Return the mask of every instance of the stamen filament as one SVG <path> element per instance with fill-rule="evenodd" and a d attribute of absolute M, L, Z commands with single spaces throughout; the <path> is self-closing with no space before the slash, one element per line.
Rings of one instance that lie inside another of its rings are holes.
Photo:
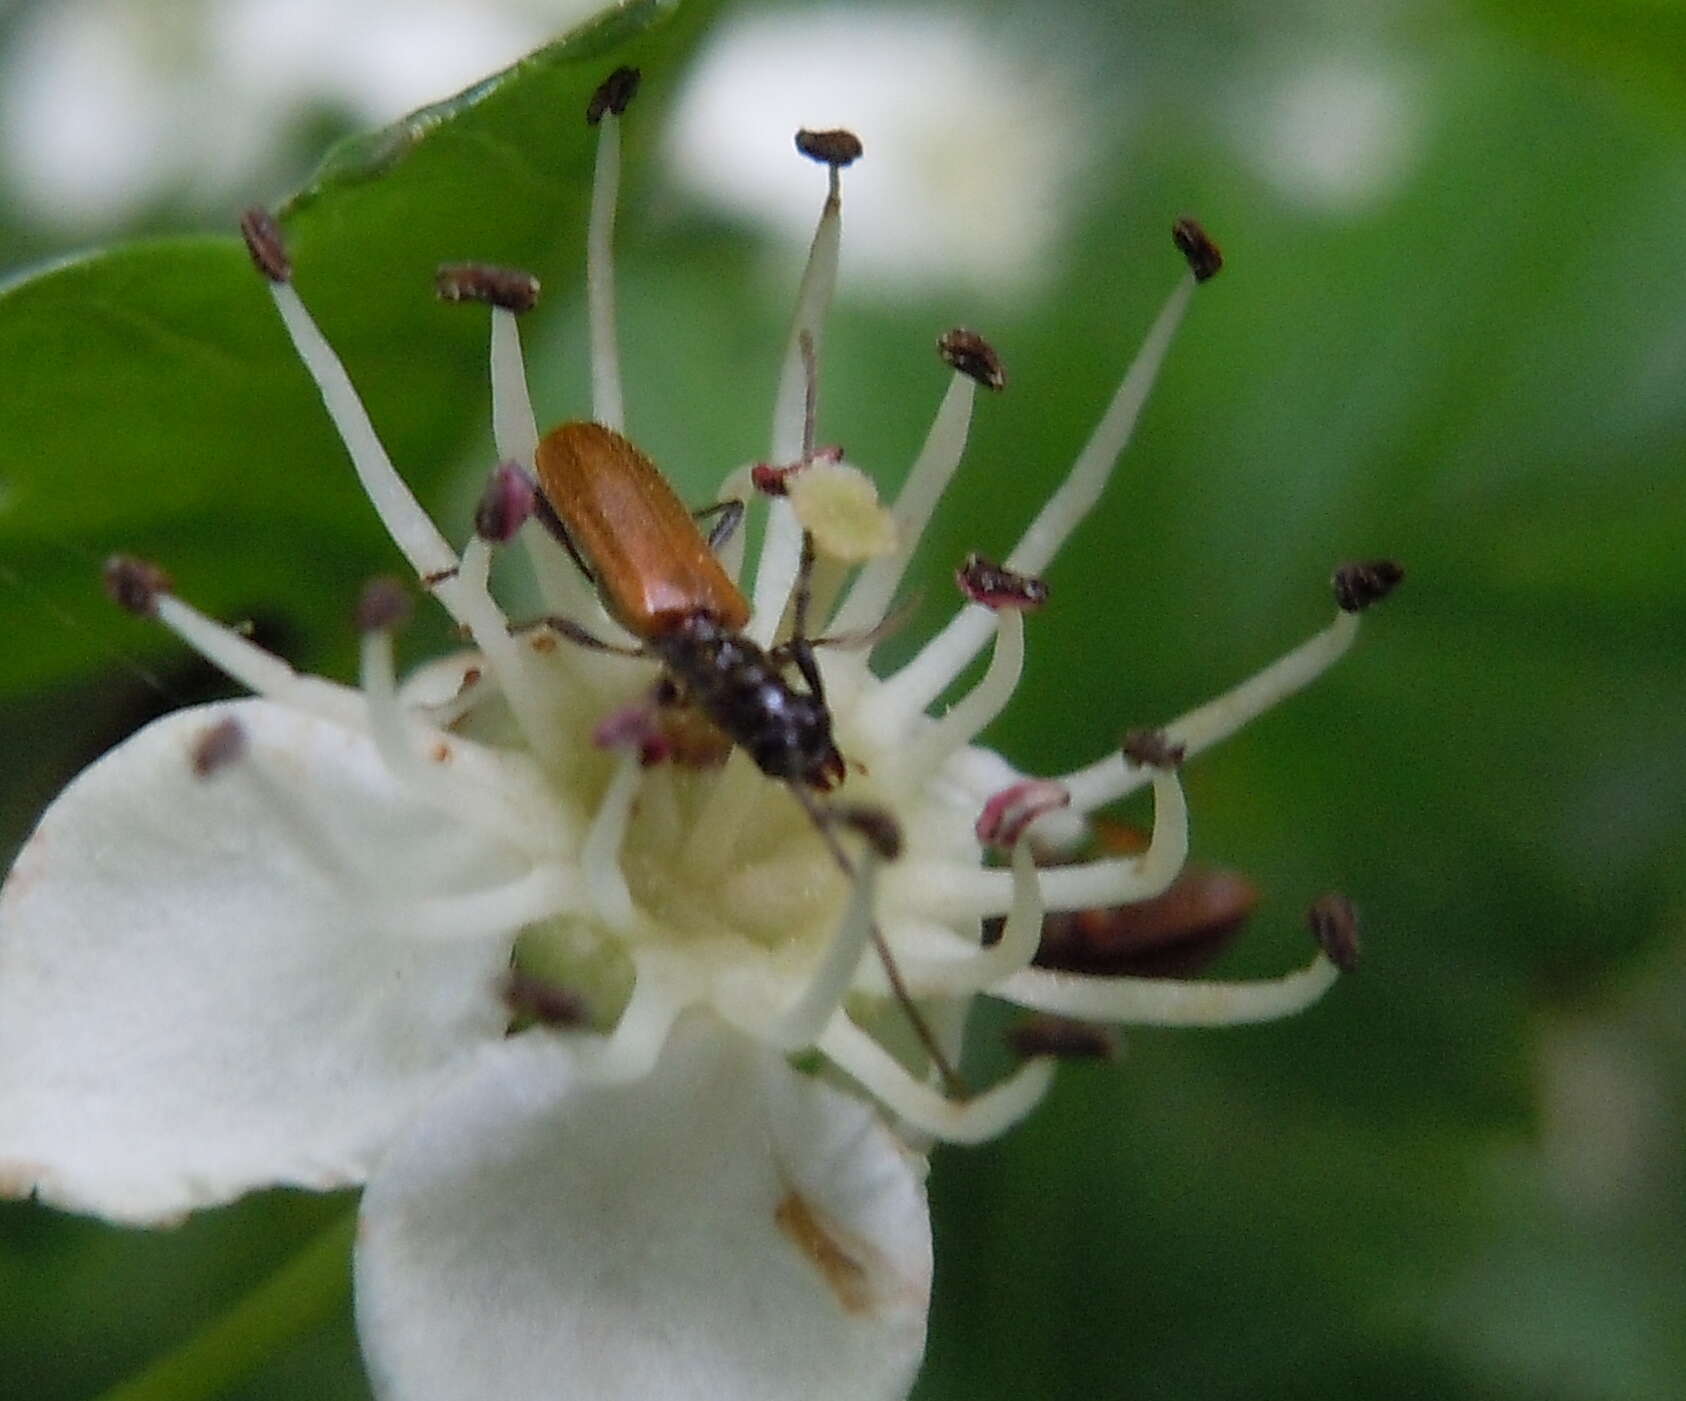
<path fill-rule="evenodd" d="M 998 941 L 994 945 L 957 958 L 899 959 L 906 979 L 916 996 L 963 997 L 987 990 L 1031 962 L 1039 946 L 1045 909 L 1030 842 L 1020 839 L 1012 851 L 1013 901 Z"/>
<path fill-rule="evenodd" d="M 903 771 L 912 777 L 913 782 L 922 786 L 949 755 L 970 742 L 1000 714 L 1010 700 L 1022 674 L 1025 652 L 1023 613 L 1016 609 L 998 609 L 996 642 L 988 668 L 976 686 L 911 747 Z"/>
<path fill-rule="evenodd" d="M 571 889 L 561 868 L 552 862 L 541 862 L 523 875 L 501 885 L 482 890 L 430 897 L 414 904 L 400 907 L 388 921 L 398 933 L 425 939 L 476 939 L 507 932 L 512 935 L 522 928 L 579 908 L 578 891 Z"/>
<path fill-rule="evenodd" d="M 316 384 L 365 491 L 389 535 L 420 578 L 445 580 L 434 590 L 454 618 L 461 623 L 460 601 L 448 582 L 459 561 L 392 464 L 343 365 L 315 323 L 290 282 L 271 282 L 267 284 L 298 354 Z"/>
<path fill-rule="evenodd" d="M 913 1078 L 884 1048 L 841 1013 L 833 1017 L 818 1040 L 818 1047 L 832 1062 L 913 1127 L 942 1140 L 966 1144 L 982 1142 L 997 1135 L 1030 1113 L 1051 1086 L 1055 1068 L 1054 1060 L 1044 1057 L 1027 1061 L 1008 1078 L 967 1102 L 952 1100 Z"/>
<path fill-rule="evenodd" d="M 612 247 L 620 169 L 619 115 L 608 113 L 600 121 L 596 161 L 587 234 L 587 283 L 590 329 L 593 415 L 596 421 L 619 432 L 624 429 L 624 406 L 615 320 L 614 268 Z"/>
<path fill-rule="evenodd" d="M 1062 484 L 1045 505 L 1005 562 L 1006 569 L 1029 575 L 1042 575 L 1068 537 L 1098 501 L 1133 431 L 1139 412 L 1151 389 L 1196 285 L 1192 272 L 1183 277 L 1160 312 L 1102 418 Z M 973 658 L 991 632 L 992 612 L 978 605 L 968 605 L 905 666 L 887 681 L 872 701 L 874 718 L 898 733 L 908 717 L 927 708 Z"/>
<path fill-rule="evenodd" d="M 1175 771 L 1163 770 L 1154 773 L 1155 817 L 1149 848 L 1138 856 L 1105 859 L 1041 870 L 1039 878 L 1045 908 L 1055 911 L 1101 907 L 1148 899 L 1165 891 L 1186 859 L 1188 846 L 1188 816 L 1184 794 Z M 952 862 L 903 860 L 885 875 L 890 902 L 918 910 L 923 916 L 946 923 L 1003 913 L 1011 909 L 1015 895 L 1011 872 L 995 869 L 980 869 Z"/>
<path fill-rule="evenodd" d="M 693 879 L 712 879 L 717 872 L 728 868 L 739 839 L 745 832 L 754 809 L 763 798 L 765 778 L 742 749 L 735 747 L 704 798 L 680 857 L 686 876 Z"/>
<path fill-rule="evenodd" d="M 494 306 L 491 311 L 490 360 L 493 437 L 499 459 L 515 461 L 533 471 L 538 432 L 527 381 L 516 313 L 504 307 Z"/>
<path fill-rule="evenodd" d="M 618 1083 L 640 1079 L 654 1068 L 676 1019 L 686 1002 L 671 980 L 662 973 L 654 958 L 639 958 L 633 992 L 614 1029 L 607 1037 L 578 1046 L 576 1068 L 585 1078 L 601 1083 Z"/>
<path fill-rule="evenodd" d="M 1360 614 L 1341 611 L 1327 627 L 1244 682 L 1165 726 L 1167 740 L 1184 748 L 1186 757 L 1192 757 L 1231 736 L 1256 717 L 1309 684 L 1341 658 L 1357 636 Z M 1151 779 L 1151 770 L 1132 763 L 1116 750 L 1095 763 L 1058 779 L 1070 791 L 1073 810 L 1086 813 L 1138 790 Z"/>
<path fill-rule="evenodd" d="M 156 617 L 210 664 L 257 695 L 352 729 L 362 729 L 364 715 L 355 692 L 313 676 L 300 675 L 287 663 L 169 593 L 156 596 Z"/>
<path fill-rule="evenodd" d="M 546 764 L 556 761 L 560 731 L 547 714 L 541 700 L 541 689 L 532 674 L 531 654 L 510 634 L 508 619 L 489 592 L 491 545 L 476 535 L 465 547 L 458 576 L 462 617 L 508 703 L 517 726 L 528 747 Z"/>
<path fill-rule="evenodd" d="M 614 931 L 627 933 L 634 925 L 634 905 L 620 862 L 620 852 L 642 775 L 639 753 L 630 751 L 622 756 L 608 789 L 597 808 L 579 855 L 586 888 L 587 902 L 595 918 Z"/>
<path fill-rule="evenodd" d="M 363 633 L 360 656 L 360 670 L 368 733 L 388 771 L 415 796 L 448 814 L 473 823 L 510 841 L 518 851 L 532 851 L 535 833 L 519 821 L 513 808 L 497 796 L 460 780 L 425 759 L 411 737 L 418 731 L 441 743 L 458 745 L 464 742 L 448 738 L 405 712 L 399 703 L 391 632 L 376 628 Z"/>
<path fill-rule="evenodd" d="M 870 630 L 882 621 L 938 502 L 957 468 L 967 442 L 977 383 L 965 373 L 955 372 L 922 447 L 892 510 L 898 544 L 891 553 L 870 562 L 862 572 L 826 631 L 836 633 Z"/>
<path fill-rule="evenodd" d="M 872 936 L 880 859 L 869 849 L 859 858 L 851 897 L 836 931 L 800 998 L 772 1021 L 765 1034 L 774 1045 L 788 1053 L 810 1046 L 839 1009 Z"/>
<path fill-rule="evenodd" d="M 1316 1002 L 1339 978 L 1338 970 L 1321 952 L 1306 967 L 1276 979 L 1253 982 L 1191 981 L 1168 979 L 1093 976 L 1035 968 L 1021 970 L 990 990 L 993 995 L 1030 1009 L 1088 1020 L 1171 1027 L 1239 1025 L 1273 1020 L 1295 1014 Z"/>
<path fill-rule="evenodd" d="M 796 311 L 775 399 L 770 461 L 785 466 L 800 459 L 807 430 L 810 368 L 817 375 L 825 320 L 835 288 L 841 236 L 840 182 L 837 167 L 829 167 L 829 192 L 813 239 L 799 289 Z M 799 570 L 802 530 L 787 499 L 771 501 L 752 594 L 752 618 L 746 633 L 762 646 L 772 645 Z"/>

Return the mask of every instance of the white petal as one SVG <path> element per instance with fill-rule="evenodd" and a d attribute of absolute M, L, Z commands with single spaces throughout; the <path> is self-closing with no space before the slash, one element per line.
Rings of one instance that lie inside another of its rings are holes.
<path fill-rule="evenodd" d="M 410 939 L 392 917 L 396 902 L 508 881 L 516 868 L 475 834 L 397 791 L 365 737 L 264 701 L 244 701 L 180 711 L 153 724 L 87 769 L 49 808 L 0 893 L 0 1189 L 126 1221 L 156 1220 L 272 1182 L 322 1187 L 360 1180 L 395 1131 L 464 1048 L 500 1034 L 504 1019 L 494 986 L 508 955 L 509 937 Z M 209 774 L 194 771 L 206 735 L 231 721 L 240 728 Z"/>
<path fill-rule="evenodd" d="M 932 1256 L 921 1169 L 862 1102 L 790 1070 L 782 1060 L 704 1013 L 682 1022 L 652 1075 L 631 1084 L 592 1085 L 570 1075 L 568 1049 L 545 1034 L 523 1036 L 492 1049 L 402 1138 L 365 1193 L 357 1266 L 359 1326 L 378 1396 L 413 1401 L 495 1397 L 511 1401 L 874 1401 L 905 1396 L 923 1349 Z"/>

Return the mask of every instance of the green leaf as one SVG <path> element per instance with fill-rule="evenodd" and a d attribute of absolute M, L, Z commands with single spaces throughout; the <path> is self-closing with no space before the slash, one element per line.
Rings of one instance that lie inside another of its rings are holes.
<path fill-rule="evenodd" d="M 67 261 L 0 291 L 0 356 L 9 381 L 0 404 L 0 580 L 16 585 L 10 607 L 28 622 L 28 645 L 11 648 L 0 692 L 10 696 L 167 643 L 157 632 L 120 620 L 99 596 L 98 567 L 106 553 L 126 549 L 160 559 L 195 603 L 227 617 L 284 607 L 302 660 L 345 631 L 342 618 L 361 578 L 399 563 L 358 492 L 344 454 L 237 238 L 229 233 L 144 242 Z M 706 0 L 675 13 L 673 0 L 632 0 L 465 92 L 334 150 L 305 188 L 279 207 L 301 292 L 349 368 L 396 463 L 424 498 L 434 496 L 487 416 L 486 394 L 464 391 L 484 381 L 485 315 L 436 302 L 430 284 L 439 262 L 471 259 L 530 267 L 551 287 L 569 287 L 581 251 L 595 142 L 582 117 L 590 93 L 616 63 L 644 67 L 649 107 L 711 6 Z M 655 112 L 633 111 L 628 139 L 654 129 Z"/>

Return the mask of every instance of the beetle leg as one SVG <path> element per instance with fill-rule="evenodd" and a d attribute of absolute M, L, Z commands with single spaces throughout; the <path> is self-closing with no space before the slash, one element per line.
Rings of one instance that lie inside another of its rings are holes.
<path fill-rule="evenodd" d="M 511 626 L 511 633 L 523 633 L 546 629 L 581 647 L 615 655 L 643 659 L 650 656 L 646 649 L 639 647 L 627 647 L 605 641 L 571 619 L 556 615 L 547 615 L 526 623 Z"/>
<path fill-rule="evenodd" d="M 565 525 L 542 491 L 535 492 L 534 515 L 544 528 L 564 549 L 581 572 L 587 582 L 596 585 L 595 573 L 574 542 Z"/>
<path fill-rule="evenodd" d="M 743 520 L 745 512 L 745 502 L 737 498 L 729 498 L 692 512 L 693 518 L 700 523 L 717 516 L 706 537 L 711 550 L 718 552 L 736 532 Z"/>

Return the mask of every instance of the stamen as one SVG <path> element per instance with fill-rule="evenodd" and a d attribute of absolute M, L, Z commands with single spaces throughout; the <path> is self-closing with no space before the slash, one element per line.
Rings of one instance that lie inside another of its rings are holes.
<path fill-rule="evenodd" d="M 1065 479 L 1007 557 L 1006 568 L 1035 576 L 1044 573 L 1059 549 L 1100 498 L 1125 447 L 1191 299 L 1197 280 L 1192 272 L 1184 276 L 1165 303 L 1102 418 Z M 989 611 L 974 605 L 963 609 L 910 663 L 888 680 L 872 700 L 873 719 L 898 734 L 909 716 L 924 711 L 971 660 L 988 636 L 991 625 Z"/>
<path fill-rule="evenodd" d="M 1327 627 L 1238 686 L 1164 726 L 1164 733 L 1191 758 L 1231 736 L 1253 719 L 1313 681 L 1343 656 L 1357 636 L 1359 614 L 1341 611 Z M 1149 772 L 1116 750 L 1093 764 L 1058 778 L 1071 792 L 1074 809 L 1086 813 L 1136 791 L 1149 780 Z"/>
<path fill-rule="evenodd" d="M 439 265 L 435 278 L 436 293 L 441 300 L 452 303 L 473 302 L 519 314 L 529 311 L 536 305 L 540 291 L 540 282 L 534 275 L 518 269 L 469 262 Z"/>
<path fill-rule="evenodd" d="M 827 630 L 836 634 L 869 630 L 883 619 L 941 496 L 957 468 L 967 443 L 977 383 L 967 372 L 957 369 L 917 458 L 892 510 L 898 544 L 890 554 L 872 562 L 863 570 Z"/>
<path fill-rule="evenodd" d="M 174 584 L 168 573 L 155 563 L 132 556 L 118 554 L 108 557 L 102 569 L 102 581 L 108 597 L 126 611 L 141 617 L 157 616 L 159 596 L 171 592 Z"/>
<path fill-rule="evenodd" d="M 634 748 L 623 755 L 592 821 L 580 853 L 580 866 L 585 882 L 587 900 L 594 917 L 610 929 L 624 934 L 632 929 L 635 919 L 633 902 L 619 858 L 642 775 L 639 752 Z"/>
<path fill-rule="evenodd" d="M 289 282 L 292 274 L 292 267 L 278 224 L 270 213 L 262 207 L 254 206 L 245 211 L 239 222 L 241 234 L 255 268 L 271 283 Z"/>
<path fill-rule="evenodd" d="M 1022 675 L 1025 653 L 1023 613 L 1011 609 L 998 612 L 996 642 L 987 670 L 975 687 L 909 748 L 904 770 L 914 783 L 920 784 L 955 751 L 972 741 L 1000 714 L 1012 697 Z"/>
<path fill-rule="evenodd" d="M 492 402 L 492 423 L 495 448 L 501 458 L 516 461 L 529 470 L 533 469 L 539 435 L 527 381 L 516 313 L 501 307 L 492 309 L 489 362 Z"/>
<path fill-rule="evenodd" d="M 491 545 L 507 544 L 534 513 L 538 487 L 531 474 L 516 461 L 506 460 L 497 465 L 489 477 L 474 514 L 475 534 Z"/>
<path fill-rule="evenodd" d="M 913 1078 L 886 1050 L 841 1013 L 833 1018 L 816 1043 L 825 1056 L 911 1126 L 937 1138 L 956 1143 L 978 1143 L 994 1137 L 1029 1114 L 1046 1093 L 1053 1080 L 1055 1063 L 1046 1057 L 1027 1061 L 1013 1074 L 984 1093 L 965 1102 L 949 1099 Z"/>
<path fill-rule="evenodd" d="M 992 995 L 1031 1009 L 1092 1020 L 1171 1027 L 1236 1025 L 1268 1021 L 1292 1015 L 1315 1003 L 1339 977 L 1339 971 L 1321 952 L 1306 968 L 1276 979 L 1251 982 L 1195 981 L 1123 977 L 1099 977 L 1033 968 L 1023 969 L 991 988 Z"/>
<path fill-rule="evenodd" d="M 207 662 L 255 694 L 349 728 L 361 729 L 362 715 L 356 694 L 347 689 L 316 677 L 297 673 L 286 662 L 204 615 L 170 593 L 155 593 L 152 607 L 156 617 Z"/>
<path fill-rule="evenodd" d="M 472 823 L 511 842 L 517 851 L 532 851 L 535 834 L 520 821 L 514 807 L 498 795 L 452 777 L 443 767 L 426 759 L 412 737 L 419 732 L 435 744 L 459 744 L 404 712 L 398 699 L 391 625 L 402 613 L 391 601 L 393 593 L 403 596 L 395 581 L 377 579 L 365 590 L 358 606 L 358 619 L 372 624 L 361 634 L 360 675 L 363 692 L 363 713 L 357 717 L 357 729 L 366 731 L 389 772 L 415 796 L 455 818 Z"/>
<path fill-rule="evenodd" d="M 679 857 L 687 879 L 702 881 L 713 880 L 718 872 L 730 868 L 739 842 L 751 828 L 751 819 L 756 807 L 763 801 L 765 778 L 743 749 L 734 747 L 704 798 Z"/>
<path fill-rule="evenodd" d="M 457 588 L 459 613 L 508 704 L 520 732 L 529 749 L 543 762 L 554 763 L 560 752 L 560 733 L 544 703 L 544 689 L 532 674 L 533 656 L 510 632 L 510 622 L 490 593 L 491 544 L 479 533 L 466 545 L 457 577 L 451 581 Z"/>
<path fill-rule="evenodd" d="M 679 980 L 666 975 L 653 954 L 634 955 L 637 969 L 633 992 L 610 1036 L 577 1046 L 575 1066 L 579 1073 L 598 1083 L 621 1083 L 641 1078 L 653 1069 L 667 1040 L 675 1019 L 686 1004 Z"/>
<path fill-rule="evenodd" d="M 902 958 L 901 963 L 908 983 L 916 996 L 964 997 L 989 990 L 1015 972 L 1031 964 L 1039 946 L 1045 911 L 1031 844 L 1020 839 L 1013 847 L 1011 868 L 1013 884 L 1012 904 L 996 944 L 957 958 Z"/>
<path fill-rule="evenodd" d="M 1060 784 L 1047 780 L 1030 779 L 1017 782 L 988 797 L 975 824 L 975 835 L 983 845 L 1006 849 L 1015 847 L 1033 823 L 1049 813 L 1067 807 L 1070 801 L 1069 794 Z"/>
<path fill-rule="evenodd" d="M 269 290 L 300 358 L 316 383 L 327 410 L 352 461 L 364 490 L 392 539 L 420 577 L 446 580 L 435 590 L 442 602 L 460 623 L 459 600 L 449 580 L 458 566 L 457 558 L 397 472 L 378 439 L 370 419 L 345 370 L 290 283 L 268 274 L 281 240 L 272 220 L 262 210 L 251 210 L 241 224 L 255 262 L 270 277 Z"/>
<path fill-rule="evenodd" d="M 776 393 L 769 461 L 778 465 L 798 460 L 810 435 L 811 380 L 817 380 L 824 325 L 835 287 L 841 235 L 840 168 L 860 155 L 859 143 L 846 133 L 797 133 L 797 149 L 828 165 L 828 192 L 799 287 L 796 311 Z M 798 572 L 802 532 L 788 501 L 774 500 L 770 506 L 752 596 L 752 618 L 747 634 L 762 646 L 772 645 Z"/>
<path fill-rule="evenodd" d="M 1019 612 L 1037 610 L 1046 605 L 1049 595 L 1048 585 L 1040 578 L 1013 572 L 973 551 L 967 557 L 955 574 L 956 584 L 967 599 L 997 612 L 1008 611 Z"/>
<path fill-rule="evenodd" d="M 579 892 L 571 888 L 563 869 L 553 861 L 540 861 L 518 878 L 484 890 L 433 896 L 411 904 L 401 904 L 386 915 L 387 924 L 397 933 L 427 940 L 482 939 L 507 934 L 512 938 L 520 929 L 580 909 Z"/>
<path fill-rule="evenodd" d="M 1170 885 L 1187 856 L 1188 818 L 1185 796 L 1174 770 L 1153 772 L 1155 809 L 1153 833 L 1148 848 L 1140 856 L 1103 859 L 1043 870 L 1039 874 L 1043 898 L 1049 910 L 1085 909 L 1142 900 L 1158 895 Z M 1012 906 L 1014 895 L 1010 873 L 939 861 L 906 861 L 887 874 L 891 902 L 903 904 L 943 923 L 1001 914 Z"/>
<path fill-rule="evenodd" d="M 1172 231 L 1173 243 L 1188 261 L 1191 272 L 1198 283 L 1204 283 L 1216 275 L 1223 265 L 1221 252 L 1201 225 L 1193 217 L 1184 216 L 1174 223 Z"/>
<path fill-rule="evenodd" d="M 767 1026 L 765 1036 L 778 1048 L 789 1053 L 811 1046 L 841 1005 L 872 937 L 876 896 L 881 858 L 877 849 L 871 846 L 858 864 L 849 902 L 837 929 L 813 973 L 801 997 Z"/>
<path fill-rule="evenodd" d="M 944 361 L 957 371 L 994 392 L 1000 392 L 1006 387 L 1007 379 L 1003 363 L 994 348 L 978 333 L 964 328 L 954 328 L 938 340 L 938 350 Z"/>
<path fill-rule="evenodd" d="M 599 127 L 598 146 L 587 233 L 587 283 L 591 347 L 593 418 L 617 432 L 623 430 L 625 417 L 615 318 L 613 237 L 620 171 L 620 143 L 619 120 L 636 91 L 640 76 L 637 69 L 618 68 L 595 92 L 587 109 L 586 122 Z"/>
<path fill-rule="evenodd" d="M 1387 598 L 1404 579 L 1404 568 L 1391 558 L 1345 564 L 1336 569 L 1331 581 L 1338 607 L 1345 613 L 1358 613 Z"/>

